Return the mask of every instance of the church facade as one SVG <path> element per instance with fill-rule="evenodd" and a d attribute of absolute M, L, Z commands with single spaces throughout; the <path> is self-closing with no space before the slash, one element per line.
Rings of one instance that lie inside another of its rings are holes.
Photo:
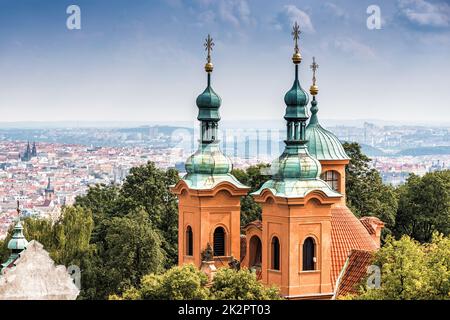
<path fill-rule="evenodd" d="M 375 217 L 364 217 L 359 221 L 346 205 L 345 196 L 345 169 L 350 160 L 341 143 L 335 135 L 321 126 L 318 117 L 316 74 L 318 66 L 314 59 L 312 64 L 313 80 L 310 88 L 311 102 L 308 94 L 300 85 L 299 70 L 302 60 L 298 44 L 300 29 L 296 23 L 292 32 L 295 44 L 292 60 L 294 67 L 294 83 L 284 97 L 286 129 L 285 150 L 271 165 L 271 179 L 252 195 L 262 208 L 262 219 L 244 226 L 240 226 L 240 199 L 249 193 L 249 188 L 241 183 L 232 174 L 232 161 L 220 150 L 218 136 L 220 117 L 219 111 L 222 100 L 212 88 L 211 77 L 213 66 L 211 60 L 212 40 L 209 35 L 205 43 L 208 53 L 205 69 L 207 76 L 207 87 L 196 101 L 199 111 L 197 118 L 200 122 L 200 137 L 198 150 L 186 160 L 186 174 L 171 191 L 177 195 L 179 207 L 178 241 L 179 247 L 178 257 L 180 265 L 190 263 L 200 268 L 208 261 L 214 261 L 215 268 L 237 263 L 252 270 L 264 284 L 277 286 L 284 297 L 290 299 L 328 299 L 351 292 L 364 275 L 372 255 L 380 246 L 380 236 L 383 223 Z M 308 106 L 312 114 L 309 118 Z"/>

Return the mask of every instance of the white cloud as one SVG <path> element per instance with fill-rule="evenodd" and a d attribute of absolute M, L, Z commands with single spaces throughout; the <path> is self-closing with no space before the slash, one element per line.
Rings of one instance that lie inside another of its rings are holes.
<path fill-rule="evenodd" d="M 217 19 L 221 21 L 232 25 L 235 27 L 239 27 L 245 25 L 251 25 L 255 24 L 255 20 L 252 16 L 250 8 L 246 0 L 224 0 L 220 1 L 202 0 L 196 0 L 196 2 L 203 11 L 200 11 L 197 18 L 200 24 L 205 24 L 210 23 Z"/>
<path fill-rule="evenodd" d="M 445 3 L 431 3 L 425 0 L 398 0 L 398 4 L 400 9 L 401 14 L 412 23 L 419 26 L 423 26 L 443 28 L 450 26 L 450 6 Z"/>
<path fill-rule="evenodd" d="M 302 32 L 309 33 L 314 33 L 315 31 L 310 16 L 304 11 L 298 8 L 294 5 L 284 5 L 281 11 L 278 15 L 277 20 L 274 26 L 275 29 L 280 30 L 285 26 L 289 28 L 296 22 L 298 23 Z"/>
<path fill-rule="evenodd" d="M 348 19 L 349 16 L 347 12 L 342 8 L 333 3 L 329 2 L 327 2 L 324 4 L 324 8 L 328 11 L 332 13 L 334 15 L 339 18 L 346 19 Z"/>
<path fill-rule="evenodd" d="M 332 45 L 337 49 L 347 54 L 349 54 L 360 59 L 365 59 L 363 60 L 371 59 L 375 59 L 376 55 L 372 48 L 354 39 L 350 38 L 338 38 L 333 41 Z"/>

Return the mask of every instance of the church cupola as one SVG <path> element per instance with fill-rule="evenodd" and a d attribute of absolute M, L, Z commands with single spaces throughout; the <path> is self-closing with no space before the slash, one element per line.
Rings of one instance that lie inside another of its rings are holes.
<path fill-rule="evenodd" d="M 207 87 L 198 97 L 196 101 L 199 112 L 197 118 L 200 122 L 200 136 L 198 150 L 186 160 L 185 168 L 187 173 L 171 190 L 178 198 L 178 264 L 192 263 L 201 268 L 208 264 L 214 263 L 217 267 L 229 265 L 227 264 L 240 256 L 240 198 L 247 194 L 249 188 L 242 184 L 231 174 L 232 168 L 232 162 L 220 149 L 218 134 L 220 117 L 219 110 L 222 101 L 218 94 L 212 89 L 211 76 L 213 69 L 211 54 L 214 44 L 213 39 L 208 35 L 204 45 L 207 51 L 207 61 L 205 68 L 207 75 Z M 204 261 L 202 253 L 209 248 L 213 248 L 212 261 Z"/>
<path fill-rule="evenodd" d="M 200 121 L 200 137 L 198 150 L 186 160 L 185 167 L 187 174 L 184 178 L 187 184 L 193 188 L 203 189 L 212 187 L 222 181 L 228 181 L 240 187 L 245 187 L 236 179 L 230 174 L 232 170 L 232 161 L 221 151 L 218 136 L 219 123 L 220 119 L 219 111 L 222 101 L 218 94 L 213 89 L 211 83 L 211 76 L 213 69 L 211 54 L 214 44 L 213 40 L 209 34 L 204 43 L 207 53 L 207 62 L 204 69 L 207 73 L 207 88 L 197 98 L 196 103 L 199 110 L 197 119 Z"/>
<path fill-rule="evenodd" d="M 23 227 L 20 218 L 21 212 L 19 204 L 19 201 L 17 201 L 17 211 L 18 215 L 17 222 L 13 228 L 13 232 L 11 238 L 8 243 L 7 247 L 11 252 L 10 256 L 6 262 L 1 265 L 1 270 L 8 267 L 12 266 L 14 262 L 19 256 L 22 251 L 26 249 L 28 242 L 25 237 L 23 233 Z"/>
<path fill-rule="evenodd" d="M 281 156 L 273 161 L 271 167 L 272 179 L 268 181 L 254 194 L 258 195 L 265 189 L 270 189 L 277 195 L 292 197 L 304 196 L 309 192 L 315 189 L 319 189 L 330 196 L 337 196 L 324 181 L 320 180 L 321 168 L 320 162 L 314 157 L 309 154 L 307 146 L 306 129 L 306 122 L 309 118 L 307 109 L 307 105 L 309 100 L 308 95 L 301 86 L 299 80 L 299 65 L 302 60 L 298 45 L 299 36 L 301 32 L 297 23 L 295 23 L 292 33 L 295 45 L 292 60 L 295 66 L 295 77 L 294 82 L 291 88 L 285 95 L 284 99 L 286 106 L 285 114 L 287 137 L 285 141 L 285 149 Z"/>
<path fill-rule="evenodd" d="M 313 56 L 313 61 L 310 67 L 313 73 L 312 84 L 310 88 L 310 92 L 313 97 L 310 110 L 311 114 L 310 121 L 306 129 L 306 133 L 307 147 L 310 154 L 320 161 L 322 169 L 321 179 L 328 183 L 333 190 L 342 194 L 341 204 L 345 204 L 345 167 L 349 162 L 350 158 L 346 153 L 339 139 L 331 132 L 322 127 L 319 122 L 318 115 L 319 108 L 316 97 L 319 92 L 319 89 L 316 83 L 316 73 L 319 66 Z"/>

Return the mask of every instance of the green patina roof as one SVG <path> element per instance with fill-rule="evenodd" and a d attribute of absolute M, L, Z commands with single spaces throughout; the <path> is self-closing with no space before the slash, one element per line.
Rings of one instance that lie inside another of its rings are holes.
<path fill-rule="evenodd" d="M 219 109 L 221 105 L 221 99 L 219 95 L 215 92 L 211 86 L 210 81 L 210 74 L 208 74 L 208 84 L 206 89 L 196 98 L 196 103 L 199 109 L 199 113 L 197 119 L 201 121 L 219 121 L 220 119 Z"/>
<path fill-rule="evenodd" d="M 19 256 L 20 252 L 27 248 L 28 242 L 23 234 L 23 227 L 21 223 L 20 218 L 19 220 L 16 224 L 13 230 L 13 234 L 9 242 L 8 243 L 8 249 L 12 251 L 7 261 L 1 264 L 2 268 L 1 267 L 1 271 L 15 261 Z"/>
<path fill-rule="evenodd" d="M 286 106 L 286 112 L 284 117 L 286 120 L 303 118 L 306 119 L 308 118 L 307 109 L 306 107 L 308 103 L 309 99 L 308 95 L 302 88 L 299 82 L 298 77 L 298 67 L 296 64 L 296 75 L 295 80 L 292 87 L 285 95 L 284 99 Z"/>
<path fill-rule="evenodd" d="M 273 178 L 280 180 L 287 178 L 296 179 L 314 179 L 319 177 L 321 169 L 321 166 L 319 161 L 310 156 L 306 147 L 307 146 L 291 145 L 287 145 L 282 155 L 273 161 L 271 167 Z"/>
<path fill-rule="evenodd" d="M 25 249 L 28 244 L 28 242 L 25 238 L 23 234 L 23 227 L 20 221 L 20 219 L 15 226 L 13 230 L 13 234 L 9 242 L 8 243 L 8 249 L 13 250 L 21 250 Z"/>
<path fill-rule="evenodd" d="M 306 129 L 306 137 L 308 150 L 310 153 L 312 155 L 319 160 L 345 160 L 350 159 L 346 153 L 341 143 L 337 137 L 331 132 L 322 127 L 319 123 L 317 115 L 318 111 L 317 102 L 314 97 L 312 103 L 311 112 L 312 114 L 311 119 Z"/>
<path fill-rule="evenodd" d="M 220 149 L 218 141 L 206 144 L 202 142 L 197 151 L 187 159 L 185 166 L 187 173 L 183 178 L 183 179 L 190 188 L 195 189 L 211 189 L 221 182 L 229 182 L 240 188 L 246 188 L 246 186 L 242 184 L 231 174 L 232 168 L 232 161 L 225 155 L 224 155 Z"/>
<path fill-rule="evenodd" d="M 287 198 L 301 198 L 314 191 L 320 191 L 331 197 L 341 197 L 342 195 L 336 192 L 324 181 L 320 179 L 321 169 L 320 162 L 312 155 L 308 151 L 306 143 L 305 128 L 305 123 L 308 118 L 308 115 L 306 107 L 309 100 L 308 95 L 301 87 L 298 78 L 298 64 L 294 60 L 295 66 L 295 80 L 293 86 L 286 94 L 284 99 L 286 104 L 286 112 L 284 117 L 287 121 L 287 140 L 285 140 L 286 147 L 282 155 L 273 161 L 271 167 L 272 175 L 272 179 L 263 184 L 259 190 L 253 193 L 253 195 L 259 195 L 266 189 L 270 190 L 274 195 Z"/>
<path fill-rule="evenodd" d="M 326 182 L 322 180 L 314 178 L 316 179 L 305 179 L 301 180 L 297 179 L 288 179 L 278 180 L 272 179 L 263 184 L 261 188 L 257 191 L 251 194 L 254 195 L 258 195 L 262 193 L 265 189 L 268 189 L 276 196 L 287 198 L 302 198 L 306 197 L 309 193 L 317 190 L 325 193 L 329 197 L 341 197 L 342 195 L 332 190 Z"/>

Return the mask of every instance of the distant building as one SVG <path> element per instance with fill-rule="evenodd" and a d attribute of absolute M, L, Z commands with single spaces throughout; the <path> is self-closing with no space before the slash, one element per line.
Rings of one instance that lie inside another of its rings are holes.
<path fill-rule="evenodd" d="M 22 155 L 21 153 L 21 161 L 26 162 L 30 161 L 32 158 L 37 156 L 37 151 L 35 142 L 33 142 L 33 147 L 30 146 L 30 142 L 28 142 L 27 145 L 26 149 Z"/>

